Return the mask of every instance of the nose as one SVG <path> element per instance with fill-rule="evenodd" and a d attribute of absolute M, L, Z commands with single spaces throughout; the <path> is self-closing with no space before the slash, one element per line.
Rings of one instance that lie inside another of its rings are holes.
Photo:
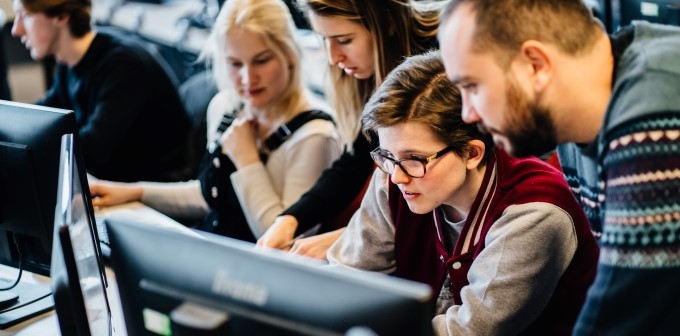
<path fill-rule="evenodd" d="M 336 65 L 344 59 L 344 57 L 341 51 L 341 49 L 337 42 L 331 39 L 327 39 L 327 55 L 328 61 L 330 65 Z"/>
<path fill-rule="evenodd" d="M 20 14 L 18 14 L 13 22 L 12 28 L 11 31 L 11 35 L 15 37 L 20 37 L 24 35 L 25 34 L 23 26 L 23 24 L 21 20 Z"/>
<path fill-rule="evenodd" d="M 462 118 L 464 122 L 469 123 L 476 123 L 481 121 L 481 119 L 473 105 L 463 100 L 462 113 Z"/>
<path fill-rule="evenodd" d="M 242 86 L 246 87 L 253 84 L 256 80 L 256 75 L 255 71 L 253 67 L 248 65 L 244 65 L 240 70 L 240 72 L 241 82 Z"/>
<path fill-rule="evenodd" d="M 398 164 L 396 166 L 393 172 L 390 176 L 391 180 L 394 184 L 406 184 L 411 181 L 411 177 L 406 174 L 401 168 Z"/>

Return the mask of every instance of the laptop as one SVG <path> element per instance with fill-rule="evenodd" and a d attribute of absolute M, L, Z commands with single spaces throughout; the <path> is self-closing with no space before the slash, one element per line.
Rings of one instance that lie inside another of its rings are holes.
<path fill-rule="evenodd" d="M 110 336 L 113 332 L 110 308 L 102 274 L 100 273 L 95 254 L 90 229 L 80 224 L 76 224 L 70 227 L 65 224 L 58 229 L 58 241 L 53 244 L 62 251 L 54 251 L 52 267 L 52 287 L 56 311 L 62 335 L 103 335 Z M 58 256 L 62 258 L 62 263 L 57 262 Z"/>
<path fill-rule="evenodd" d="M 62 335 L 105 335 L 110 336 L 113 332 L 110 307 L 106 291 L 107 283 L 102 260 L 98 249 L 99 241 L 88 191 L 82 189 L 88 185 L 84 175 L 80 172 L 74 156 L 72 135 L 65 135 L 62 139 L 62 150 L 56 211 L 55 215 L 54 234 L 50 277 L 56 311 Z"/>

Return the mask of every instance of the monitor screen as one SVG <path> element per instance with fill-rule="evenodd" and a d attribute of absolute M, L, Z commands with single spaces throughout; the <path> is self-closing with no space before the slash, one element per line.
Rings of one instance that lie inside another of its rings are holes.
<path fill-rule="evenodd" d="M 434 314 L 430 286 L 384 275 L 352 270 L 329 268 L 291 257 L 278 251 L 256 250 L 252 244 L 206 233 L 203 239 L 171 231 L 128 218 L 110 216 L 107 221 L 112 253 L 111 257 L 117 281 L 128 335 L 190 335 L 198 333 L 179 311 L 184 311 L 187 305 L 225 314 L 226 322 L 213 325 L 221 330 L 213 334 L 252 335 L 343 335 L 353 328 L 359 327 L 366 328 L 379 335 L 432 335 L 431 320 Z M 206 322 L 192 323 L 199 326 L 212 325 Z M 190 314 L 190 319 L 202 314 Z"/>
<path fill-rule="evenodd" d="M 49 285 L 21 281 L 22 271 L 28 271 L 47 276 L 50 268 L 53 233 L 53 224 L 56 201 L 62 135 L 75 133 L 76 129 L 76 120 L 73 112 L 64 110 L 0 100 L 0 184 L 0 256 L 0 263 L 19 269 L 14 279 L 0 279 L 0 287 L 18 295 L 18 300 L 0 314 L 0 328 L 8 327 L 53 307 Z M 4 306 L 10 302 L 2 302 Z"/>
<path fill-rule="evenodd" d="M 677 2 L 669 0 L 627 0 L 625 1 L 612 2 L 612 10 L 617 18 L 618 24 L 622 27 L 628 25 L 635 20 L 643 20 L 655 23 L 674 25 L 680 25 L 680 6 Z"/>
<path fill-rule="evenodd" d="M 51 283 L 57 314 L 62 335 L 111 335 L 111 318 L 105 286 L 105 275 L 102 263 L 96 248 L 99 244 L 94 227 L 88 193 L 83 191 L 83 185 L 87 186 L 86 177 L 79 168 L 74 152 L 74 136 L 70 134 L 63 136 L 57 200 L 51 268 Z"/>
<path fill-rule="evenodd" d="M 2 219 L 0 223 L 0 263 L 18 268 L 21 263 L 22 269 L 43 275 L 49 275 L 50 255 L 51 257 L 54 211 L 56 202 L 61 140 L 62 135 L 76 131 L 75 114 L 71 111 L 5 101 L 0 101 L 0 178 L 0 211 Z"/>

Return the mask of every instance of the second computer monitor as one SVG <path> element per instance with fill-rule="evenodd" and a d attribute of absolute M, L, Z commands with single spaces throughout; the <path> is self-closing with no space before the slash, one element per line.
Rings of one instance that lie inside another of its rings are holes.
<path fill-rule="evenodd" d="M 56 201 L 62 135 L 77 132 L 75 114 L 71 111 L 5 101 L 0 101 L 0 218 L 0 263 L 26 270 L 43 275 L 48 275 L 51 255 L 54 212 Z"/>
<path fill-rule="evenodd" d="M 81 170 L 76 159 L 75 137 L 71 134 L 62 136 L 61 159 L 58 188 L 57 205 L 55 211 L 53 247 L 50 278 L 57 314 L 62 335 L 101 336 L 111 335 L 111 316 L 107 298 L 104 268 L 97 250 L 99 243 L 93 221 L 93 210 L 91 206 L 85 173 Z"/>
<path fill-rule="evenodd" d="M 187 323 L 176 318 L 178 308 L 188 304 L 229 314 L 226 331 L 233 335 L 343 335 L 354 327 L 364 327 L 379 335 L 432 335 L 433 305 L 429 286 L 387 276 L 351 270 L 330 269 L 293 259 L 283 254 L 254 249 L 252 244 L 207 234 L 208 238 L 204 239 L 169 231 L 130 219 L 113 217 L 106 220 L 112 247 L 112 261 L 118 284 L 128 334 L 149 335 L 172 333 L 177 336 Z M 195 325 L 206 325 L 205 321 Z M 196 334 L 195 330 L 186 334 Z"/>

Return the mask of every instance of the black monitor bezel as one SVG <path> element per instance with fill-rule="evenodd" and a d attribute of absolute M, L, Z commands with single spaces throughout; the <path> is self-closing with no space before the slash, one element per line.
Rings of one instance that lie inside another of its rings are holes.
<path fill-rule="evenodd" d="M 106 219 L 112 250 L 111 260 L 115 272 L 128 334 L 144 334 L 144 309 L 167 313 L 167 308 L 187 302 L 227 312 L 232 315 L 231 323 L 239 323 L 238 331 L 250 330 L 255 322 L 273 330 L 296 334 L 313 334 L 342 335 L 358 321 L 377 329 L 378 334 L 395 335 L 406 333 L 423 335 L 432 334 L 431 318 L 435 315 L 430 286 L 388 276 L 358 271 L 342 271 L 309 264 L 274 251 L 255 251 L 252 244 L 206 233 L 204 239 L 169 231 L 130 217 L 111 216 Z M 237 281 L 246 281 L 245 286 L 256 285 L 249 282 L 255 279 L 290 276 L 296 279 L 290 284 L 305 283 L 305 288 L 286 287 L 285 292 L 269 286 L 275 284 L 273 278 L 266 285 L 270 300 L 264 303 L 259 301 L 256 290 L 251 297 L 252 303 L 214 294 L 211 290 L 221 269 L 229 269 L 228 273 L 236 277 L 234 269 L 250 267 L 251 278 L 241 276 Z M 325 299 L 339 301 L 323 303 L 316 297 L 309 302 L 283 300 L 279 295 L 291 296 L 313 290 L 310 285 L 362 292 L 360 296 L 343 301 L 331 290 L 323 295 Z M 400 319 L 393 315 L 386 317 L 387 312 L 375 309 L 396 297 L 408 301 L 396 309 L 401 313 L 409 309 L 408 318 L 388 326 L 384 320 Z M 286 314 L 287 310 L 302 309 L 304 313 Z M 336 309 L 335 305 L 349 304 L 351 309 Z M 243 315 L 248 315 L 248 322 L 243 322 Z M 376 321 L 367 316 L 367 310 Z M 205 276 L 205 272 L 212 272 L 210 276 Z M 288 329 L 294 325 L 295 331 Z"/>
<path fill-rule="evenodd" d="M 3 219 L 0 223 L 0 263 L 42 275 L 49 276 L 52 249 L 54 209 L 56 202 L 61 139 L 64 134 L 75 133 L 77 129 L 74 111 L 0 100 L 0 119 L 4 125 L 0 125 L 0 142 L 8 148 L 15 148 L 28 154 L 29 167 L 24 167 L 26 172 L 31 172 L 23 191 L 28 195 L 25 200 L 11 194 L 11 188 L 4 184 L 0 197 L 3 201 L 0 207 Z M 15 223 L 17 209 L 32 209 L 22 216 L 34 216 L 27 222 L 20 217 Z M 0 176 L 0 183 L 17 184 L 17 176 Z M 15 239 L 21 246 L 21 254 L 15 244 Z"/>
<path fill-rule="evenodd" d="M 53 247 L 51 269 L 51 284 L 59 323 L 62 334 L 76 334 L 86 336 L 92 335 L 88 319 L 83 291 L 80 285 L 80 280 L 75 252 L 70 233 L 70 228 L 78 218 L 73 218 L 73 202 L 81 201 L 84 208 L 84 213 L 88 226 L 103 289 L 108 286 L 98 237 L 87 179 L 77 145 L 77 137 L 72 134 L 65 134 L 62 138 L 57 201 L 55 209 Z M 104 290 L 106 317 L 108 321 L 108 334 L 112 333 L 111 311 L 108 298 L 108 293 Z M 79 200 L 75 199 L 78 193 L 82 196 Z"/>

